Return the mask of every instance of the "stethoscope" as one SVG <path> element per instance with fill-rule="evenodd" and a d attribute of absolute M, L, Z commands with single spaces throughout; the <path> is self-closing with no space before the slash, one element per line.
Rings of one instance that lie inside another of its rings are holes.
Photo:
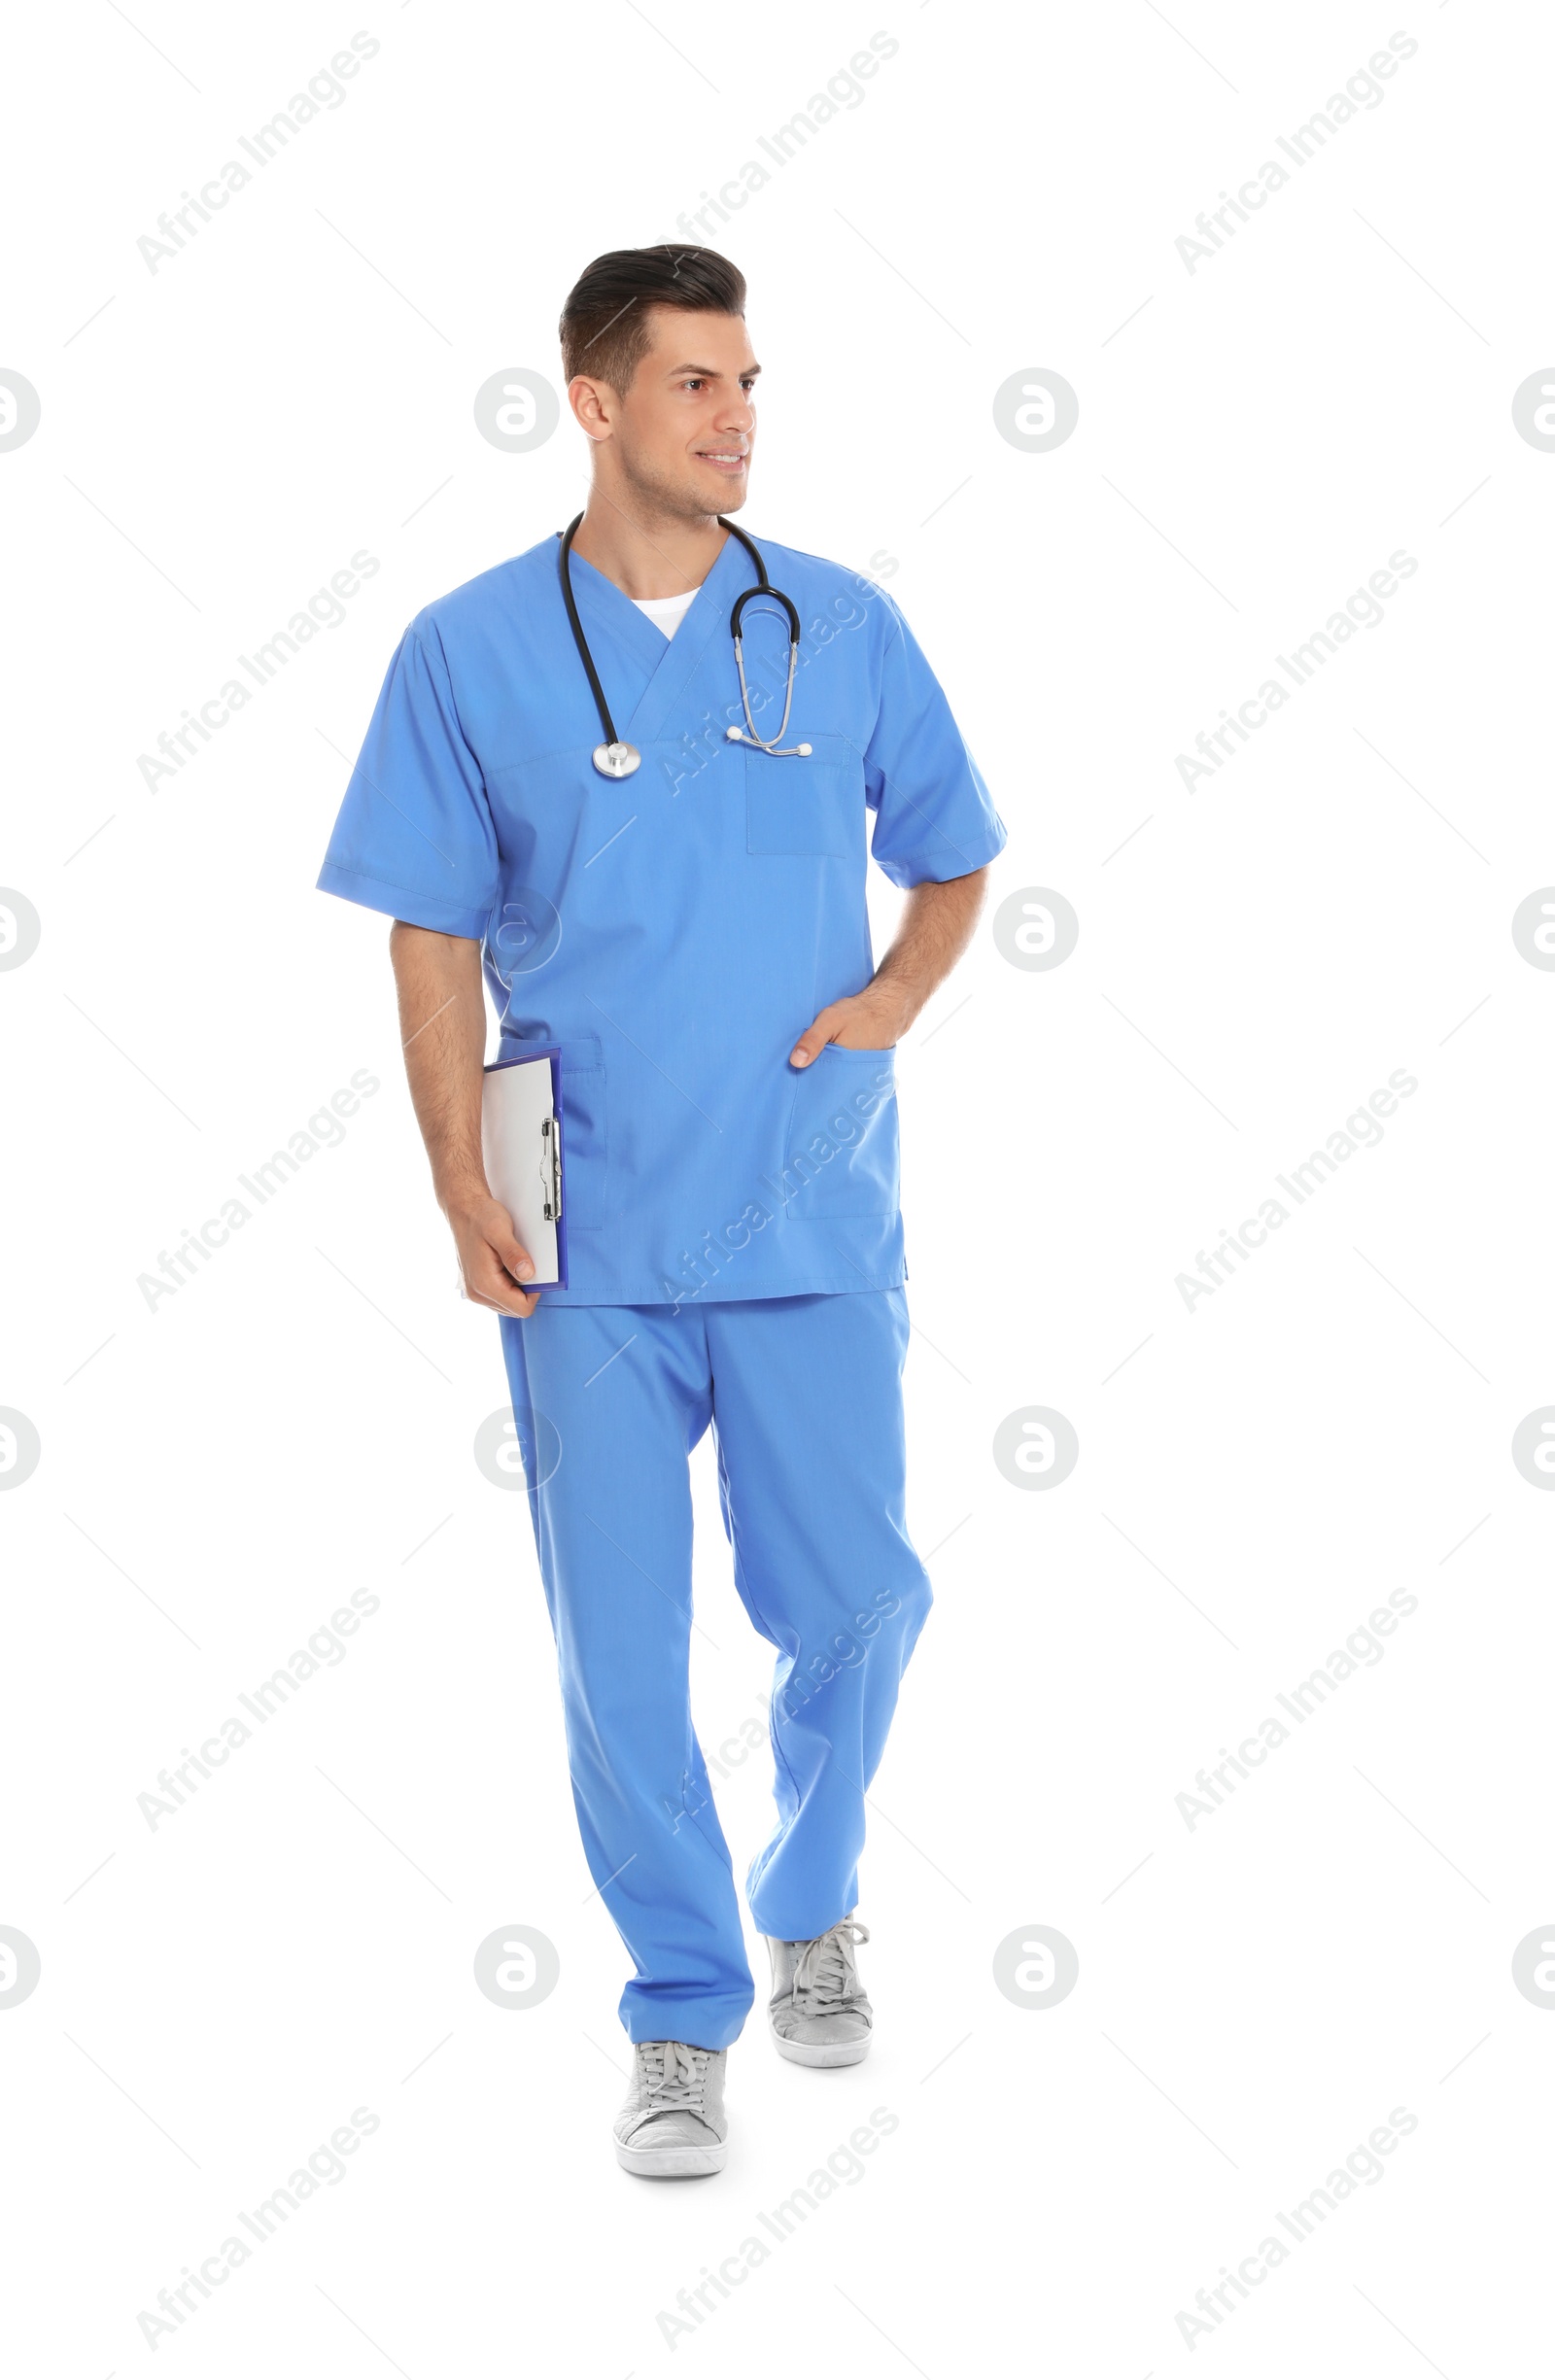
<path fill-rule="evenodd" d="M 788 596 L 771 585 L 761 554 L 753 541 L 723 515 L 718 522 L 743 545 L 758 572 L 758 584 L 742 592 L 733 605 L 730 624 L 744 716 L 745 728 L 731 724 L 725 732 L 729 742 L 746 742 L 774 756 L 810 756 L 812 748 L 807 742 L 783 748 L 780 741 L 788 725 L 801 633 L 798 611 Z M 775 738 L 763 741 L 755 727 L 743 661 L 742 618 L 747 603 L 765 596 L 781 606 L 791 631 L 783 713 Z M 584 516 L 580 512 L 562 535 L 560 565 L 561 585 L 573 638 L 591 687 L 605 740 L 592 751 L 593 765 L 600 774 L 614 780 L 628 776 L 639 769 L 641 756 L 637 746 L 618 738 L 576 607 L 569 568 L 572 541 Z"/>

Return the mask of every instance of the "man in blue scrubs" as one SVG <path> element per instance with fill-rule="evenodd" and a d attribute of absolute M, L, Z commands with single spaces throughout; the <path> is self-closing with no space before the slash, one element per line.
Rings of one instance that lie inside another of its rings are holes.
<path fill-rule="evenodd" d="M 771 1951 L 770 2031 L 780 2055 L 808 2066 L 856 2063 L 874 2024 L 855 1960 L 864 1804 L 931 1592 L 907 1533 L 901 1372 L 908 1340 L 893 1048 L 968 943 L 1004 830 L 926 661 L 890 598 L 844 566 L 758 539 L 770 579 L 796 606 L 801 638 L 783 730 L 791 627 L 775 594 L 744 607 L 745 713 L 729 623 L 737 597 L 759 582 L 749 553 L 722 522 L 744 504 L 757 418 L 743 276 L 711 252 L 664 247 L 599 258 L 569 296 L 560 330 L 570 404 L 593 449 L 591 493 L 569 556 L 578 633 L 569 622 L 557 535 L 428 605 L 396 652 L 334 830 L 320 885 L 388 914 L 410 1088 L 469 1298 L 498 1311 L 561 1675 L 574 1797 L 590 1869 L 636 1965 L 620 2008 L 635 2052 L 634 2089 L 614 2127 L 618 2161 L 638 2174 L 710 2173 L 725 2162 L 724 2061 L 754 1998 L 731 1865 L 688 1707 L 692 1509 L 686 1458 L 710 1424 L 739 1596 L 777 1656 L 770 1715 L 778 1821 L 747 1874 L 747 1903 Z M 506 1057 L 560 1045 L 570 1286 L 527 1292 L 534 1269 L 482 1162 L 483 964 Z M 892 947 L 875 966 L 864 896 L 869 855 L 908 896 Z M 606 705 L 615 739 L 641 754 L 631 775 L 607 776 L 593 763 Z M 838 403 L 834 431 L 844 450 L 868 435 L 868 404 Z"/>

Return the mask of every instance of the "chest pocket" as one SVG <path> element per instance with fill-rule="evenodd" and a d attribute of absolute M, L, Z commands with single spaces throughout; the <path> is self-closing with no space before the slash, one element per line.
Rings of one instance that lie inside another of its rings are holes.
<path fill-rule="evenodd" d="M 866 811 L 862 755 L 843 735 L 820 735 L 807 739 L 791 720 L 787 742 L 811 741 L 812 755 L 778 757 L 746 745 L 743 753 L 746 780 L 747 851 L 760 855 L 828 855 L 850 859 L 864 851 Z M 773 734 L 763 717 L 762 732 Z"/>

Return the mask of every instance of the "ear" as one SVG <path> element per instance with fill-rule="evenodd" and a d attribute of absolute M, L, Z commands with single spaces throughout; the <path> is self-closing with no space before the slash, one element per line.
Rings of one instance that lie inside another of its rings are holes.
<path fill-rule="evenodd" d="M 578 375 L 569 383 L 568 397 L 575 418 L 586 435 L 594 442 L 604 441 L 612 434 L 611 413 L 614 402 L 614 393 L 606 384 Z"/>

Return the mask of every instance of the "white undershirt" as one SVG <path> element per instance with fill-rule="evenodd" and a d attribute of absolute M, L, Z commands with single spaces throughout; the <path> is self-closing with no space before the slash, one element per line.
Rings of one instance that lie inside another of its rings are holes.
<path fill-rule="evenodd" d="M 634 599 L 637 607 L 663 632 L 666 638 L 672 639 L 700 589 L 694 588 L 683 594 L 659 599 Z"/>

